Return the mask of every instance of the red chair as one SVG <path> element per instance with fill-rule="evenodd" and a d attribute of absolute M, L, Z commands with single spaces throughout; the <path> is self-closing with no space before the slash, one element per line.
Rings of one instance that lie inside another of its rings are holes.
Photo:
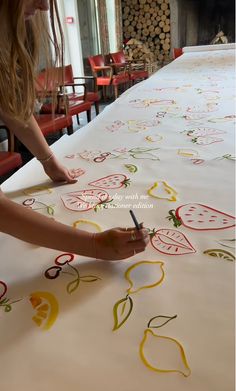
<path fill-rule="evenodd" d="M 85 100 L 84 95 L 79 93 L 75 92 L 75 87 L 76 85 L 75 80 L 83 80 L 87 81 L 92 80 L 93 82 L 93 91 L 87 91 L 86 95 L 86 99 L 93 104 L 94 104 L 95 108 L 96 115 L 100 114 L 99 113 L 99 103 L 100 97 L 97 89 L 97 85 L 96 78 L 93 76 L 85 76 L 77 77 L 79 76 L 74 77 L 73 72 L 72 65 L 68 65 L 64 67 L 64 85 L 67 87 L 71 87 L 73 92 L 67 94 L 69 100 Z"/>
<path fill-rule="evenodd" d="M 8 151 L 1 151 L 0 154 L 0 176 L 4 176 L 13 172 L 22 165 L 22 158 L 20 154 L 21 153 L 14 152 L 14 137 L 10 131 L 9 130 L 9 129 L 4 126 L 0 126 L 0 129 L 4 129 L 7 133 L 8 143 Z"/>
<path fill-rule="evenodd" d="M 116 99 L 118 96 L 118 86 L 121 85 L 126 85 L 129 81 L 129 76 L 125 69 L 123 69 L 117 74 L 114 73 L 113 68 L 111 65 L 106 65 L 104 56 L 100 55 L 95 55 L 97 56 L 92 56 L 88 57 L 88 60 L 91 67 L 92 72 L 97 81 L 97 85 L 99 86 L 103 86 L 104 90 L 104 99 L 106 95 L 106 89 L 105 91 L 106 86 L 113 86 L 115 97 Z"/>
<path fill-rule="evenodd" d="M 22 165 L 22 159 L 20 153 L 14 152 L 9 152 L 1 151 L 0 154 L 0 176 L 2 176 L 12 172 L 18 168 Z"/>
<path fill-rule="evenodd" d="M 183 49 L 181 48 L 174 48 L 173 51 L 173 58 L 175 59 L 179 57 L 183 54 Z"/>
<path fill-rule="evenodd" d="M 36 88 L 39 99 L 40 97 L 45 95 L 45 91 L 49 96 L 53 94 L 59 94 L 66 85 L 64 85 L 63 68 L 59 67 L 54 67 L 56 68 L 51 68 L 44 71 L 39 74 L 36 81 Z M 67 115 L 72 116 L 76 115 L 78 123 L 79 125 L 79 114 L 83 112 L 87 112 L 87 119 L 89 123 L 91 120 L 91 103 L 87 99 L 87 91 L 85 83 L 74 83 L 73 86 L 80 86 L 84 88 L 84 92 L 79 99 L 69 99 L 66 94 L 67 108 L 63 113 Z M 55 112 L 55 109 L 52 108 L 51 112 Z"/>
<path fill-rule="evenodd" d="M 35 118 L 42 132 L 45 137 L 52 133 L 55 133 L 60 131 L 65 128 L 66 128 L 69 135 L 73 133 L 73 125 L 72 118 L 70 115 L 58 114 L 41 114 L 37 115 L 34 115 Z"/>
<path fill-rule="evenodd" d="M 122 66 L 126 65 L 128 69 L 129 77 L 129 78 L 133 85 L 133 83 L 138 80 L 143 80 L 148 78 L 149 77 L 148 72 L 145 68 L 145 63 L 143 60 L 139 60 L 135 63 L 132 61 L 127 61 L 126 59 L 123 51 L 118 51 L 120 52 L 110 53 L 110 57 L 114 66 L 115 66 L 118 70 L 120 66 Z"/>

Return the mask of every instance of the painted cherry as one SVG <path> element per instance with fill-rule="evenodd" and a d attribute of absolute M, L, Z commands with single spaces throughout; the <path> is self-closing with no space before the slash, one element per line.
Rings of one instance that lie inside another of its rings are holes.
<path fill-rule="evenodd" d="M 0 300 L 3 298 L 7 291 L 7 285 L 2 281 L 0 281 Z"/>
<path fill-rule="evenodd" d="M 62 269 L 60 266 L 54 266 L 49 268 L 45 271 L 45 273 L 44 274 L 47 279 L 55 279 L 59 276 Z"/>
<path fill-rule="evenodd" d="M 74 255 L 70 253 L 64 253 L 60 255 L 55 259 L 55 264 L 61 266 L 65 265 L 73 261 L 74 259 Z"/>

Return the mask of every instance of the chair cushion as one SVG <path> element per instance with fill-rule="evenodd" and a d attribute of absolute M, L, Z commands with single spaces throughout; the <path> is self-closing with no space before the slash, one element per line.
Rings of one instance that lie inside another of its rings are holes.
<path fill-rule="evenodd" d="M 100 100 L 99 95 L 97 92 L 87 92 L 86 97 L 89 102 L 95 102 Z M 69 93 L 68 96 L 69 100 L 84 100 L 84 95 L 80 95 L 79 93 Z"/>
<path fill-rule="evenodd" d="M 7 152 L 1 151 L 0 154 L 0 176 L 4 175 L 13 170 L 21 166 L 22 164 L 22 159 L 20 154 L 15 152 Z"/>
<path fill-rule="evenodd" d="M 111 80 L 110 77 L 102 76 L 104 77 L 97 77 L 97 85 L 101 85 L 101 86 L 105 85 L 109 85 L 111 84 Z"/>
<path fill-rule="evenodd" d="M 87 101 L 77 101 L 69 100 L 69 115 L 73 116 L 83 112 L 87 111 L 91 109 L 91 103 Z"/>
<path fill-rule="evenodd" d="M 70 115 L 58 114 L 53 115 L 49 114 L 41 114 L 39 115 L 35 115 L 35 118 L 44 136 L 46 136 L 51 133 L 57 132 L 62 129 L 67 127 L 72 126 L 72 119 Z"/>
<path fill-rule="evenodd" d="M 120 73 L 122 74 L 114 75 L 112 79 L 112 84 L 115 85 L 121 84 L 125 83 L 129 81 L 129 74 L 127 73 Z"/>
<path fill-rule="evenodd" d="M 148 71 L 142 70 L 134 70 L 136 71 L 131 71 L 130 76 L 130 78 L 131 80 L 142 79 L 148 78 L 149 74 L 148 76 Z"/>

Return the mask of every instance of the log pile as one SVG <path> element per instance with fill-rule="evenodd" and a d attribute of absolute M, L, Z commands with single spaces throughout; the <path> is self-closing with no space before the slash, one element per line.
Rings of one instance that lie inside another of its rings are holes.
<path fill-rule="evenodd" d="M 124 41 L 125 43 L 133 38 L 143 43 L 148 51 L 152 53 L 150 61 L 167 62 L 170 60 L 170 9 L 169 0 L 122 0 L 123 35 Z M 143 52 L 140 45 L 130 45 L 127 49 L 127 54 L 129 58 L 138 59 L 145 59 L 147 53 Z"/>

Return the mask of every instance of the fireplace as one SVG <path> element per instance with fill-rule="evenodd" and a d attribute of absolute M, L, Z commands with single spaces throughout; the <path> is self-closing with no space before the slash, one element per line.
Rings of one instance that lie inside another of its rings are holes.
<path fill-rule="evenodd" d="M 211 42 L 219 31 L 223 31 L 226 36 L 227 36 L 228 42 L 235 42 L 235 21 L 234 17 L 235 13 L 235 4 L 234 0 L 170 0 L 171 34 L 171 48 L 178 47 L 210 44 Z"/>

